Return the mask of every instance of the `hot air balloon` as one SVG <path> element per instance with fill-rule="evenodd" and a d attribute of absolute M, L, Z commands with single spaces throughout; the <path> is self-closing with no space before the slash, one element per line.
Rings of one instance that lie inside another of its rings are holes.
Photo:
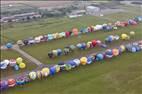
<path fill-rule="evenodd" d="M 41 70 L 42 76 L 47 77 L 50 73 L 50 72 L 49 68 L 46 67 Z"/>
<path fill-rule="evenodd" d="M 82 57 L 80 58 L 80 62 L 82 65 L 86 65 L 87 63 L 87 58 L 86 57 Z"/>
<path fill-rule="evenodd" d="M 19 68 L 22 69 L 26 68 L 26 64 L 22 62 L 19 64 Z"/>
<path fill-rule="evenodd" d="M 35 80 L 37 76 L 36 74 L 37 73 L 33 71 L 29 73 L 29 77 L 31 80 Z"/>
<path fill-rule="evenodd" d="M 104 55 L 102 53 L 97 53 L 99 54 L 96 54 L 95 58 L 98 62 L 99 61 L 104 59 Z"/>
<path fill-rule="evenodd" d="M 4 90 L 8 88 L 8 81 L 4 80 L 2 81 L 0 81 L 0 90 Z"/>
<path fill-rule="evenodd" d="M 19 56 L 16 60 L 17 64 L 21 64 L 19 63 L 23 62 L 23 59 L 20 57 Z"/>
<path fill-rule="evenodd" d="M 113 48 L 115 49 L 112 49 L 113 56 L 118 56 L 119 54 L 119 49 Z"/>
<path fill-rule="evenodd" d="M 7 48 L 9 49 L 13 47 L 13 44 L 11 43 L 7 43 L 6 45 L 6 49 Z"/>
<path fill-rule="evenodd" d="M 105 52 L 105 57 L 108 58 L 112 58 L 113 57 L 113 53 L 111 49 L 107 49 Z"/>
<path fill-rule="evenodd" d="M 13 87 L 17 84 L 16 83 L 15 79 L 11 79 L 13 78 L 9 79 L 8 80 L 8 87 Z"/>

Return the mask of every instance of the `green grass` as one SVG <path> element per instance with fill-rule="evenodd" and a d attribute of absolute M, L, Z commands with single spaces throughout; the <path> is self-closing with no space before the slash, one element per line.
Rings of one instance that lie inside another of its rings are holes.
<path fill-rule="evenodd" d="M 14 71 L 14 69 L 10 67 L 8 69 L 4 70 L 0 70 L 1 76 L 2 77 L 6 77 L 11 75 L 18 74 L 27 70 L 31 70 L 37 67 L 36 66 L 36 65 L 28 62 L 28 61 L 24 59 L 24 63 L 26 63 L 27 67 L 25 69 L 21 69 L 18 71 Z M 8 51 L 1 51 L 1 60 L 8 59 L 17 59 L 15 58 L 20 57 L 19 53 L 16 52 L 11 50 L 6 50 Z"/>
<path fill-rule="evenodd" d="M 47 79 L 39 80 L 34 81 L 26 85 L 19 87 L 12 88 L 2 93 L 5 94 L 60 94 L 140 94 L 142 85 L 142 80 L 141 82 L 142 77 L 141 73 L 142 69 L 142 58 L 141 60 L 142 51 L 134 54 L 130 53 L 126 53 L 121 56 L 116 57 L 112 59 L 99 62 L 98 63 L 85 66 L 81 66 L 77 68 L 70 71 L 57 74 L 53 77 L 48 77 Z M 135 16 L 138 14 L 129 13 L 120 13 L 113 14 L 105 16 L 108 18 L 112 18 L 112 21 L 104 19 L 100 17 L 90 16 L 85 16 L 74 19 L 63 18 L 45 19 L 41 19 L 41 20 L 28 23 L 19 24 L 14 24 L 13 28 L 2 29 L 1 33 L 7 38 L 1 37 L 3 44 L 11 40 L 15 41 L 20 39 L 24 39 L 31 36 L 37 36 L 37 35 L 64 31 L 69 30 L 74 27 L 80 28 L 82 27 L 86 27 L 90 25 L 101 24 L 111 22 L 115 20 L 124 20 Z M 133 30 L 137 33 L 131 40 L 124 42 L 120 41 L 114 42 L 108 47 L 112 47 L 118 45 L 122 43 L 127 43 L 135 40 L 142 39 L 142 23 L 136 26 L 131 26 L 124 28 L 111 32 L 101 32 L 103 31 L 98 32 L 85 34 L 78 37 L 73 36 L 69 38 L 65 38 L 57 40 L 39 44 L 40 45 L 34 45 L 21 48 L 41 61 L 46 64 L 54 64 L 60 61 L 68 60 L 74 58 L 80 57 L 81 55 L 85 56 L 91 52 L 101 51 L 106 49 L 98 48 L 94 48 L 89 50 L 81 51 L 75 50 L 77 51 L 66 56 L 57 57 L 53 60 L 49 59 L 47 55 L 48 52 L 54 49 L 66 47 L 64 46 L 71 44 L 76 44 L 79 42 L 86 42 L 93 39 L 97 39 L 104 40 L 105 37 L 111 34 L 115 34 L 128 33 Z M 12 52 L 4 52 L 3 57 L 8 58 L 12 58 Z M 29 68 L 33 66 L 34 65 L 30 65 Z M 138 13 L 139 15 L 139 11 L 135 11 Z"/>
<path fill-rule="evenodd" d="M 141 73 L 142 69 L 142 58 L 139 57 L 142 55 L 142 52 L 131 54 L 133 53 L 126 53 L 121 56 L 116 57 L 112 59 L 99 62 L 95 64 L 83 66 L 79 67 L 68 72 L 59 73 L 53 77 L 48 77 L 47 79 L 39 80 L 34 81 L 22 87 L 18 87 L 10 89 L 7 91 L 2 94 L 26 94 L 24 93 L 33 94 L 81 94 L 79 93 L 84 94 L 139 94 L 142 90 L 140 89 L 142 86 L 142 82 L 141 77 L 142 77 Z"/>
<path fill-rule="evenodd" d="M 114 34 L 122 35 L 120 34 L 125 33 L 129 34 L 130 31 L 135 31 L 136 33 L 136 35 L 135 36 L 131 38 L 132 39 L 126 42 L 128 42 L 136 40 L 141 39 L 142 35 L 142 32 L 140 32 L 142 28 L 141 27 L 142 24 L 140 24 L 136 26 L 131 26 L 124 28 L 120 28 L 120 29 L 115 31 L 107 32 L 100 31 L 86 34 L 82 35 L 81 35 L 78 37 L 74 36 L 69 38 L 64 39 L 60 39 L 52 41 L 46 42 L 48 43 L 43 43 L 36 45 L 35 45 L 24 47 L 22 49 L 30 54 L 42 62 L 46 64 L 53 64 L 57 63 L 61 61 L 65 61 L 71 59 L 84 55 L 88 54 L 93 51 L 93 52 L 96 51 L 105 50 L 103 49 L 98 47 L 86 50 L 85 51 L 75 50 L 75 52 L 71 53 L 68 55 L 64 56 L 56 57 L 53 59 L 49 59 L 48 56 L 48 52 L 52 51 L 52 50 L 60 48 L 63 49 L 65 46 L 73 44 L 76 44 L 80 42 L 85 42 L 95 39 L 99 39 L 103 41 L 106 39 L 104 38 L 111 34 L 116 35 Z M 122 42 L 122 40 L 118 41 L 115 42 L 111 44 L 113 44 L 112 46 L 116 44 L 121 44 Z"/>

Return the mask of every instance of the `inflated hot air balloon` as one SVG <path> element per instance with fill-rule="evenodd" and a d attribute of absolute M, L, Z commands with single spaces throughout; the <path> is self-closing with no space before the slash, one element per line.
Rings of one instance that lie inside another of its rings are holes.
<path fill-rule="evenodd" d="M 0 90 L 4 90 L 8 88 L 8 81 L 4 80 L 2 81 L 0 81 Z"/>
<path fill-rule="evenodd" d="M 37 73 L 33 71 L 29 73 L 29 77 L 31 80 L 35 80 L 37 76 L 36 74 Z"/>
<path fill-rule="evenodd" d="M 26 64 L 22 62 L 19 64 L 19 68 L 22 69 L 26 68 Z"/>
<path fill-rule="evenodd" d="M 73 28 L 72 31 L 72 32 L 76 37 L 78 34 L 78 29 L 77 28 Z"/>
<path fill-rule="evenodd" d="M 85 50 L 86 48 L 86 43 L 81 43 L 81 50 Z"/>
<path fill-rule="evenodd" d="M 57 50 L 53 50 L 52 52 L 54 56 L 57 56 L 58 55 Z"/>
<path fill-rule="evenodd" d="M 70 51 L 70 49 L 68 48 L 64 48 L 64 54 L 67 55 Z"/>
<path fill-rule="evenodd" d="M 0 64 L 0 69 L 4 70 L 5 69 L 7 68 L 7 64 L 3 61 L 1 61 Z"/>
<path fill-rule="evenodd" d="M 14 66 L 14 70 L 18 71 L 19 70 L 19 66 L 17 64 Z"/>
<path fill-rule="evenodd" d="M 47 77 L 50 73 L 50 72 L 49 68 L 46 67 L 41 70 L 42 76 Z"/>
<path fill-rule="evenodd" d="M 104 55 L 102 53 L 97 53 L 99 54 L 96 54 L 95 58 L 98 62 L 99 61 L 104 59 Z"/>
<path fill-rule="evenodd" d="M 135 34 L 134 30 L 133 32 L 132 30 L 130 33 L 131 36 L 134 36 Z"/>
<path fill-rule="evenodd" d="M 126 49 L 124 45 L 120 45 L 120 52 L 124 52 Z"/>
<path fill-rule="evenodd" d="M 76 48 L 76 46 L 74 45 L 70 45 L 69 47 L 71 51 L 74 51 Z"/>
<path fill-rule="evenodd" d="M 91 64 L 93 61 L 93 60 L 92 56 L 88 56 L 87 59 L 87 64 Z"/>
<path fill-rule="evenodd" d="M 19 63 L 23 62 L 23 59 L 20 57 L 19 56 L 16 60 L 17 64 L 21 64 Z"/>
<path fill-rule="evenodd" d="M 25 80 L 22 76 L 17 78 L 16 79 L 16 85 L 24 85 L 25 84 Z"/>
<path fill-rule="evenodd" d="M 58 65 L 54 65 L 55 68 L 57 73 L 60 72 L 60 66 Z"/>
<path fill-rule="evenodd" d="M 10 61 L 7 59 L 6 59 L 2 62 L 5 62 L 6 65 L 9 65 Z"/>
<path fill-rule="evenodd" d="M 70 64 L 72 68 L 75 68 L 77 66 L 76 63 L 71 60 L 72 61 L 68 61 L 67 64 Z"/>
<path fill-rule="evenodd" d="M 81 65 L 80 64 L 80 60 L 78 59 L 74 59 L 73 62 L 76 63 L 77 66 Z"/>
<path fill-rule="evenodd" d="M 113 53 L 111 49 L 107 49 L 105 52 L 105 57 L 108 58 L 112 58 L 113 57 Z"/>
<path fill-rule="evenodd" d="M 80 62 L 82 65 L 86 65 L 87 63 L 87 58 L 86 57 L 82 57 L 80 58 Z"/>
<path fill-rule="evenodd" d="M 68 71 L 72 69 L 72 66 L 69 64 L 65 64 L 65 70 Z"/>
<path fill-rule="evenodd" d="M 76 47 L 80 49 L 82 45 L 83 44 L 79 43 L 75 46 L 78 46 Z"/>
<path fill-rule="evenodd" d="M 6 45 L 6 49 L 7 48 L 9 49 L 13 47 L 13 44 L 11 43 L 7 43 Z"/>
<path fill-rule="evenodd" d="M 61 56 L 62 54 L 62 50 L 61 49 L 57 49 L 57 56 Z"/>
<path fill-rule="evenodd" d="M 53 75 L 56 73 L 56 68 L 54 67 L 50 67 L 50 75 L 54 76 Z"/>
<path fill-rule="evenodd" d="M 53 58 L 53 53 L 51 52 L 49 52 L 48 55 L 49 58 Z"/>
<path fill-rule="evenodd" d="M 9 65 L 12 67 L 16 65 L 16 60 L 14 59 L 10 59 L 9 61 Z"/>
<path fill-rule="evenodd" d="M 36 74 L 38 79 L 41 79 L 42 77 L 42 72 L 41 71 L 37 71 Z"/>
<path fill-rule="evenodd" d="M 130 37 L 126 34 L 121 34 L 121 39 L 124 40 L 128 40 L 129 38 Z"/>
<path fill-rule="evenodd" d="M 15 79 L 11 79 L 13 78 L 9 79 L 8 80 L 8 87 L 13 87 L 17 84 L 16 83 Z"/>
<path fill-rule="evenodd" d="M 97 41 L 96 40 L 92 40 L 92 44 L 94 48 L 97 44 Z"/>
<path fill-rule="evenodd" d="M 87 42 L 86 47 L 88 48 L 92 48 L 92 42 Z"/>
<path fill-rule="evenodd" d="M 113 48 L 115 49 L 112 49 L 113 56 L 118 56 L 119 54 L 119 49 Z"/>

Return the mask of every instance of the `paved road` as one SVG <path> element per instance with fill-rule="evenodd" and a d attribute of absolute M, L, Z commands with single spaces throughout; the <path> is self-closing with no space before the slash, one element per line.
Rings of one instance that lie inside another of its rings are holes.
<path fill-rule="evenodd" d="M 12 48 L 14 50 L 21 54 L 21 55 L 31 62 L 32 62 L 39 66 L 43 64 L 44 63 L 42 63 L 38 60 L 30 55 L 24 51 L 20 49 L 18 45 L 14 45 Z"/>

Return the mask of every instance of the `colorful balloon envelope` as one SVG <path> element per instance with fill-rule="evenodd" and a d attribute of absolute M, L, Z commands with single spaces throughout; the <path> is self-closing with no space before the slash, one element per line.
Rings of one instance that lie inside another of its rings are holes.
<path fill-rule="evenodd" d="M 12 48 L 13 46 L 13 44 L 11 43 L 7 43 L 6 46 L 8 49 Z"/>
<path fill-rule="evenodd" d="M 9 62 L 10 66 L 12 66 L 12 67 L 16 65 L 16 60 L 14 59 L 10 59 Z"/>
<path fill-rule="evenodd" d="M 69 64 L 65 64 L 65 70 L 67 70 L 68 71 L 72 69 L 72 66 Z"/>
<path fill-rule="evenodd" d="M 107 49 L 105 52 L 105 57 L 108 58 L 112 58 L 113 57 L 113 53 L 111 49 Z"/>
<path fill-rule="evenodd" d="M 80 58 L 80 62 L 82 65 L 86 65 L 87 63 L 87 58 L 86 57 L 82 57 Z"/>
<path fill-rule="evenodd" d="M 50 73 L 50 72 L 49 68 L 45 67 L 47 68 L 44 68 L 41 70 L 42 76 L 47 77 Z"/>
<path fill-rule="evenodd" d="M 19 70 L 19 66 L 17 64 L 14 66 L 14 70 L 18 71 Z"/>
<path fill-rule="evenodd" d="M 37 71 L 36 74 L 38 79 L 41 79 L 42 78 L 42 74 L 41 71 Z"/>
<path fill-rule="evenodd" d="M 25 79 L 22 77 L 18 77 L 16 80 L 16 85 L 24 85 L 25 83 Z"/>
<path fill-rule="evenodd" d="M 4 90 L 8 88 L 8 81 L 4 80 L 2 81 L 0 81 L 0 90 Z"/>
<path fill-rule="evenodd" d="M 57 73 L 60 72 L 60 66 L 58 65 L 53 66 L 55 67 Z"/>
<path fill-rule="evenodd" d="M 50 67 L 50 75 L 54 76 L 53 75 L 56 73 L 56 68 L 54 67 Z"/>
<path fill-rule="evenodd" d="M 95 58 L 98 62 L 99 61 L 104 59 L 104 55 L 102 53 L 97 53 L 99 54 L 96 54 Z"/>
<path fill-rule="evenodd" d="M 8 87 L 13 87 L 17 84 L 16 83 L 15 79 L 8 79 Z"/>
<path fill-rule="evenodd" d="M 33 71 L 29 73 L 29 77 L 31 80 L 35 80 L 37 76 L 36 74 L 37 73 Z"/>
<path fill-rule="evenodd" d="M 19 56 L 16 60 L 17 64 L 21 64 L 19 63 L 23 62 L 23 59 L 20 57 Z"/>
<path fill-rule="evenodd" d="M 22 62 L 19 64 L 19 68 L 22 69 L 26 68 L 26 64 Z"/>
<path fill-rule="evenodd" d="M 96 40 L 92 40 L 92 45 L 95 46 L 97 45 L 97 41 Z"/>
<path fill-rule="evenodd" d="M 119 49 L 115 49 L 117 48 L 113 49 L 112 50 L 113 56 L 118 56 L 119 54 Z"/>
<path fill-rule="evenodd" d="M 81 65 L 80 64 L 80 60 L 78 59 L 74 59 L 73 62 L 76 63 L 77 66 Z"/>

